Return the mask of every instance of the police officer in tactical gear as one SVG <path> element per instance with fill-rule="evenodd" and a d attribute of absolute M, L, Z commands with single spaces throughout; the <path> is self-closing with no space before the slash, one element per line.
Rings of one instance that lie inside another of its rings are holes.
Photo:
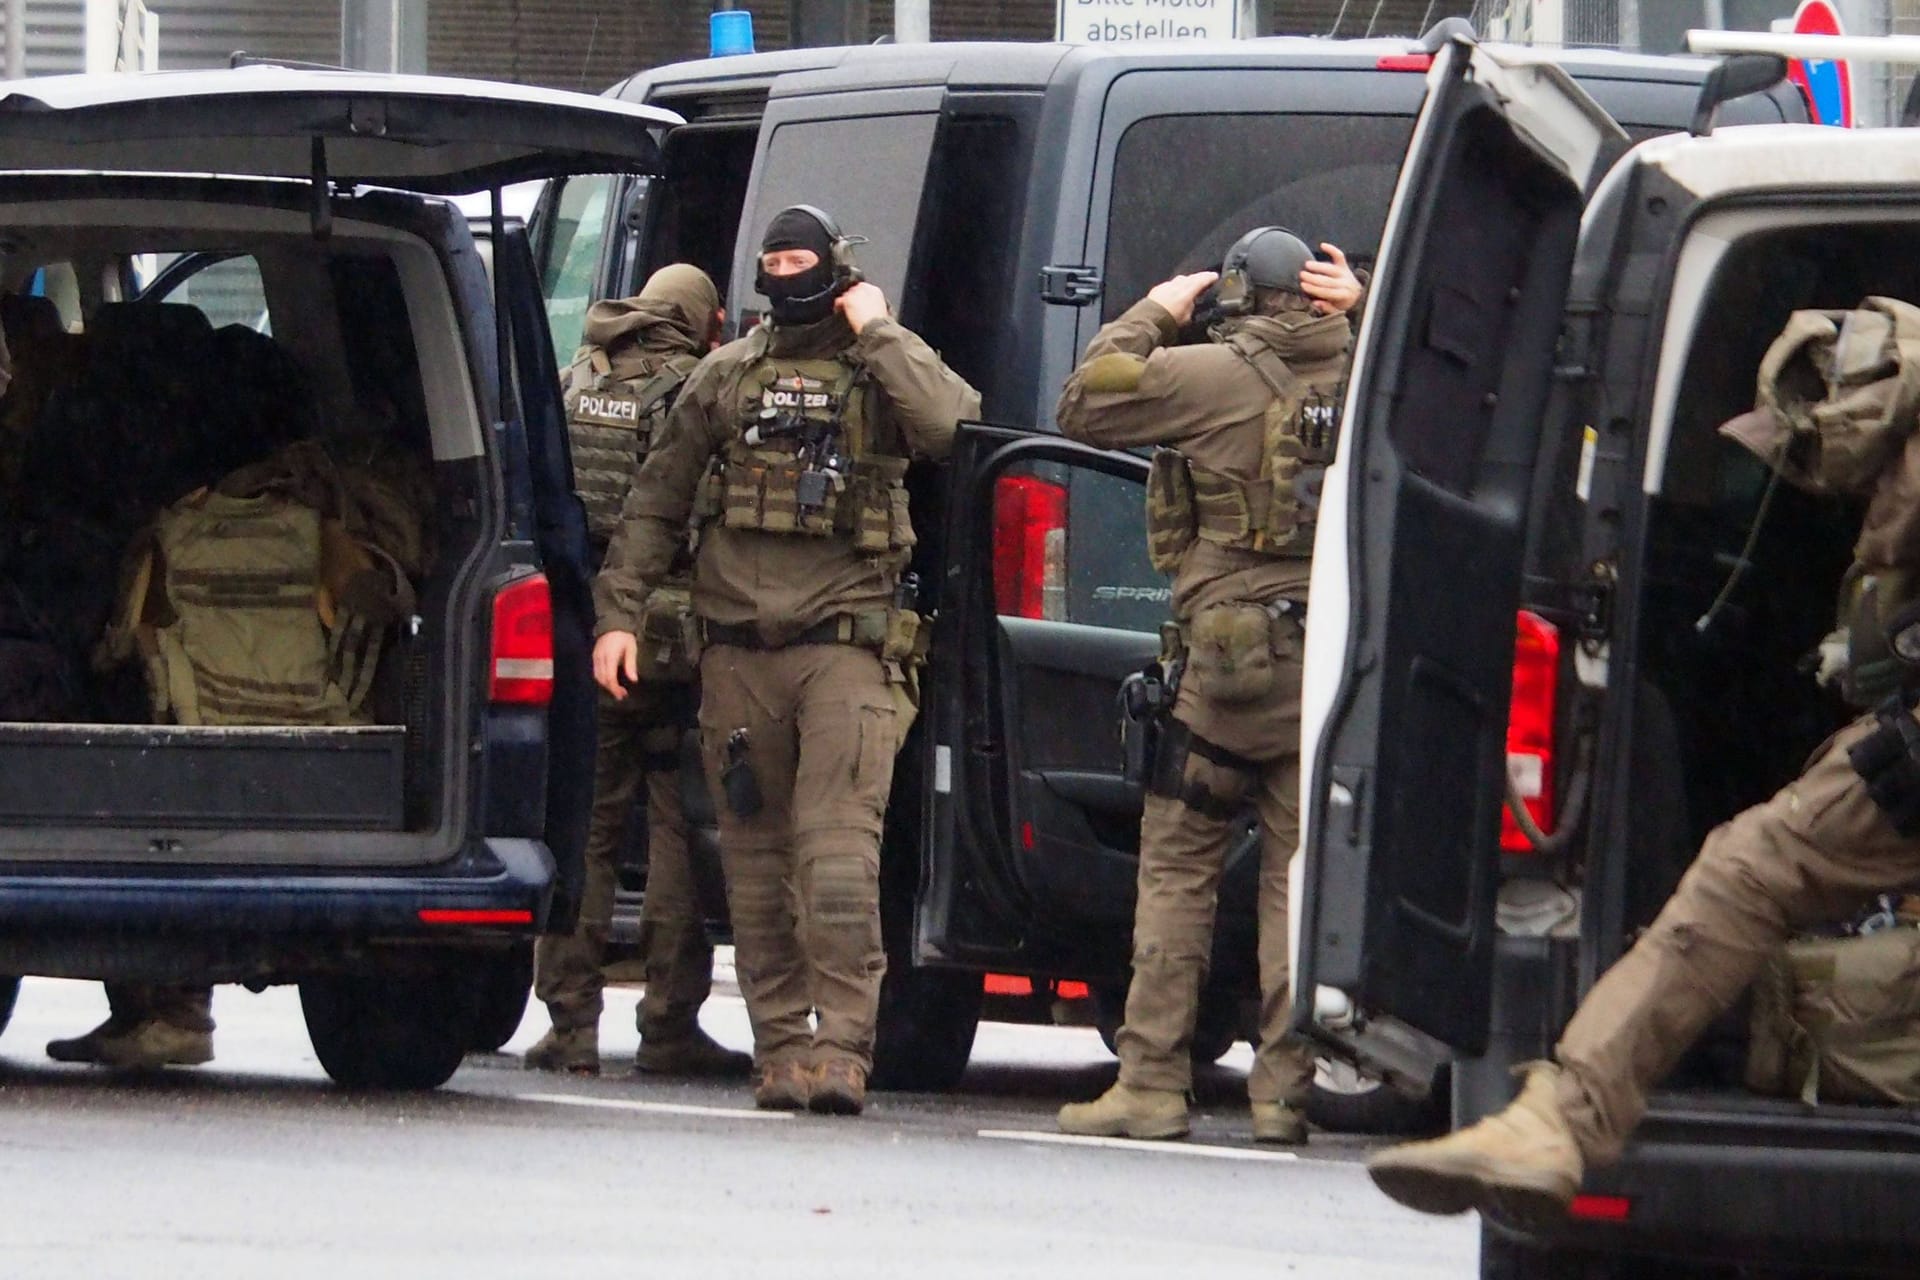
<path fill-rule="evenodd" d="M 1347 316 L 1363 292 L 1340 250 L 1327 244 L 1325 261 L 1284 228 L 1261 227 L 1247 233 L 1229 249 L 1221 271 L 1169 279 L 1096 335 L 1058 402 L 1058 425 L 1070 437 L 1114 449 L 1157 445 L 1148 487 L 1148 543 L 1155 566 L 1173 576 L 1173 625 L 1166 629 L 1161 661 L 1178 681 L 1151 765 L 1142 825 L 1131 986 L 1118 1038 L 1119 1080 L 1102 1098 L 1062 1108 L 1059 1125 L 1069 1133 L 1168 1140 L 1187 1134 L 1190 1047 L 1211 949 L 1219 877 L 1242 813 L 1257 811 L 1263 845 L 1259 892 L 1260 1040 L 1248 1088 L 1258 1141 L 1304 1142 L 1303 1100 L 1312 1074 L 1312 1056 L 1288 1037 L 1287 865 L 1298 839 L 1300 668 L 1304 613 L 1320 475 L 1332 458 L 1352 332 Z M 1202 345 L 1170 346 L 1215 281 L 1220 318 Z"/>
<path fill-rule="evenodd" d="M 1722 426 L 1721 432 L 1757 453 L 1787 481 L 1815 492 L 1864 496 L 1868 503 L 1842 597 L 1841 627 L 1821 648 L 1831 660 L 1820 673 L 1859 706 L 1894 658 L 1904 687 L 1830 738 L 1799 776 L 1772 797 L 1715 828 L 1654 922 L 1591 989 L 1561 1034 L 1552 1061 L 1532 1064 L 1518 1098 L 1504 1110 L 1445 1138 L 1388 1148 L 1369 1161 L 1369 1172 L 1381 1190 L 1412 1209 L 1449 1214 L 1496 1205 L 1510 1218 L 1546 1223 L 1565 1214 L 1588 1166 L 1613 1163 L 1645 1112 L 1648 1095 L 1713 1019 L 1730 1007 L 1795 931 L 1847 919 L 1884 891 L 1920 879 L 1920 609 L 1914 593 L 1920 550 L 1920 307 L 1874 296 L 1850 312 L 1797 311 L 1760 363 L 1756 410 Z"/>
<path fill-rule="evenodd" d="M 599 635 L 594 654 L 595 679 L 617 700 L 636 673 L 646 601 L 668 574 L 691 518 L 698 526 L 692 601 L 702 693 L 698 724 L 708 778 L 719 805 L 720 838 L 740 982 L 754 1031 L 758 1107 L 853 1115 L 863 1108 L 885 958 L 879 923 L 879 844 L 896 751 L 911 719 L 924 634 L 900 583 L 914 541 L 904 480 L 909 458 L 946 455 L 959 421 L 978 413 L 979 396 L 920 339 L 891 318 L 879 288 L 860 280 L 851 242 L 823 210 L 798 205 L 776 214 L 764 234 L 756 286 L 770 299 L 771 320 L 707 357 L 686 381 L 660 443 L 642 465 L 595 589 Z"/>
<path fill-rule="evenodd" d="M 553 1026 L 524 1056 L 528 1068 L 596 1075 L 600 1068 L 597 1032 L 603 1001 L 605 951 L 615 897 L 616 865 L 638 790 L 645 779 L 649 861 L 639 938 L 646 989 L 636 1012 L 640 1041 L 635 1070 L 654 1075 L 746 1075 L 751 1059 L 716 1043 L 699 1027 L 698 1012 L 710 992 L 713 954 L 695 892 L 687 826 L 679 799 L 679 745 L 697 702 L 681 626 L 688 586 L 684 564 L 653 596 L 640 628 L 649 641 L 631 697 L 618 701 L 603 693 L 598 706 L 594 788 L 580 917 L 571 935 L 541 937 L 536 946 L 536 993 L 547 1007 Z M 581 346 L 568 373 L 565 397 L 577 491 L 585 507 L 596 568 L 617 526 L 627 490 L 693 368 L 717 343 L 723 315 L 712 279 L 697 267 L 676 263 L 654 272 L 636 298 L 596 302 L 587 312 Z"/>

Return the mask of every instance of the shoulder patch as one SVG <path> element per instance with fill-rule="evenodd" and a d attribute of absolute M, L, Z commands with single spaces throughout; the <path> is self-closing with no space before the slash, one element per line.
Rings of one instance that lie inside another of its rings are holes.
<path fill-rule="evenodd" d="M 1124 393 L 1136 390 L 1140 383 L 1147 363 L 1139 357 L 1128 353 L 1116 352 L 1100 356 L 1086 364 L 1081 383 L 1089 393 Z"/>

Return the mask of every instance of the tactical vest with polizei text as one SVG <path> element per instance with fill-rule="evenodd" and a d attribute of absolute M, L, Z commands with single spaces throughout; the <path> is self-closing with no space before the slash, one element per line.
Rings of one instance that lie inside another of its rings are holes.
<path fill-rule="evenodd" d="M 737 427 L 727 450 L 711 468 L 699 512 L 703 520 L 717 520 L 727 528 L 848 540 L 859 551 L 880 556 L 907 550 L 915 541 L 904 480 L 909 461 L 888 441 L 880 441 L 864 367 L 844 358 L 796 359 L 767 356 L 763 339 L 759 358 L 745 362 L 730 398 Z"/>
<path fill-rule="evenodd" d="M 1275 396 L 1266 410 L 1259 477 L 1249 482 L 1210 468 L 1172 448 L 1157 451 L 1147 485 L 1147 522 L 1150 560 L 1160 572 L 1176 572 L 1183 554 L 1198 540 L 1281 558 L 1310 558 L 1325 471 L 1336 456 L 1345 383 L 1329 378 L 1305 379 L 1291 370 L 1273 349 L 1249 333 L 1229 337 L 1224 344 L 1246 360 Z"/>
<path fill-rule="evenodd" d="M 588 346 L 577 356 L 569 375 L 566 405 L 576 490 L 586 510 L 590 537 L 603 544 L 611 539 L 618 526 L 621 509 L 633 477 L 671 409 L 680 387 L 698 361 L 691 353 L 667 357 L 642 377 L 623 379 L 613 377 L 604 350 Z"/>

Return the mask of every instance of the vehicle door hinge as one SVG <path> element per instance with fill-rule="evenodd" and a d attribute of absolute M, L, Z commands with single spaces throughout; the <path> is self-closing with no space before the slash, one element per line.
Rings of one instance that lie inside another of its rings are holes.
<path fill-rule="evenodd" d="M 1607 682 L 1611 631 L 1617 583 L 1617 570 L 1611 561 L 1603 560 L 1593 563 L 1586 579 L 1574 588 L 1580 616 L 1576 632 L 1575 660 L 1577 673 L 1583 685 L 1595 689 L 1605 688 Z"/>
<path fill-rule="evenodd" d="M 1086 265 L 1070 265 L 1056 264 L 1043 267 L 1040 274 L 1040 294 L 1044 302 L 1054 305 L 1083 307 L 1097 300 L 1103 291 L 1103 277 L 1099 268 Z"/>
<path fill-rule="evenodd" d="M 1568 307 L 1565 313 L 1554 357 L 1553 378 L 1559 381 L 1578 381 L 1591 377 L 1594 371 L 1595 336 L 1601 312 L 1599 308 L 1590 304 L 1576 304 Z"/>

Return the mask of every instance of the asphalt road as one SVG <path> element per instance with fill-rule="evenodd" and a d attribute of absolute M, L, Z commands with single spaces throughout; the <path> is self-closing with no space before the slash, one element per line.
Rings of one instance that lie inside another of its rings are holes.
<path fill-rule="evenodd" d="M 526 1073 L 516 1055 L 545 1028 L 537 1005 L 503 1054 L 474 1056 L 441 1092 L 410 1097 L 346 1095 L 328 1084 L 308 1045 L 293 991 L 218 990 L 217 1060 L 204 1067 L 133 1078 L 47 1061 L 44 1040 L 91 1027 L 106 1011 L 97 986 L 29 979 L 0 1049 L 0 1273 L 8 1277 L 503 1277 L 590 1280 L 595 1277 L 1201 1277 L 1232 1274 L 1348 1280 L 1436 1280 L 1477 1275 L 1475 1221 L 1425 1219 L 1391 1205 L 1365 1182 L 1360 1139 L 1318 1136 L 1302 1156 L 1253 1148 L 1244 1133 L 1244 1046 L 1202 1079 L 1194 1140 L 1170 1145 L 1061 1140 L 1050 1120 L 1059 1100 L 1093 1096 L 1111 1080 L 1114 1066 L 1092 1030 L 985 1026 L 963 1089 L 955 1096 L 881 1095 L 858 1120 L 754 1113 L 743 1085 L 641 1083 L 625 1071 L 635 1045 L 632 990 L 612 989 L 601 1038 L 607 1073 L 596 1081 Z M 748 1027 L 738 998 L 716 995 L 702 1017 L 716 1038 L 745 1049 Z"/>

